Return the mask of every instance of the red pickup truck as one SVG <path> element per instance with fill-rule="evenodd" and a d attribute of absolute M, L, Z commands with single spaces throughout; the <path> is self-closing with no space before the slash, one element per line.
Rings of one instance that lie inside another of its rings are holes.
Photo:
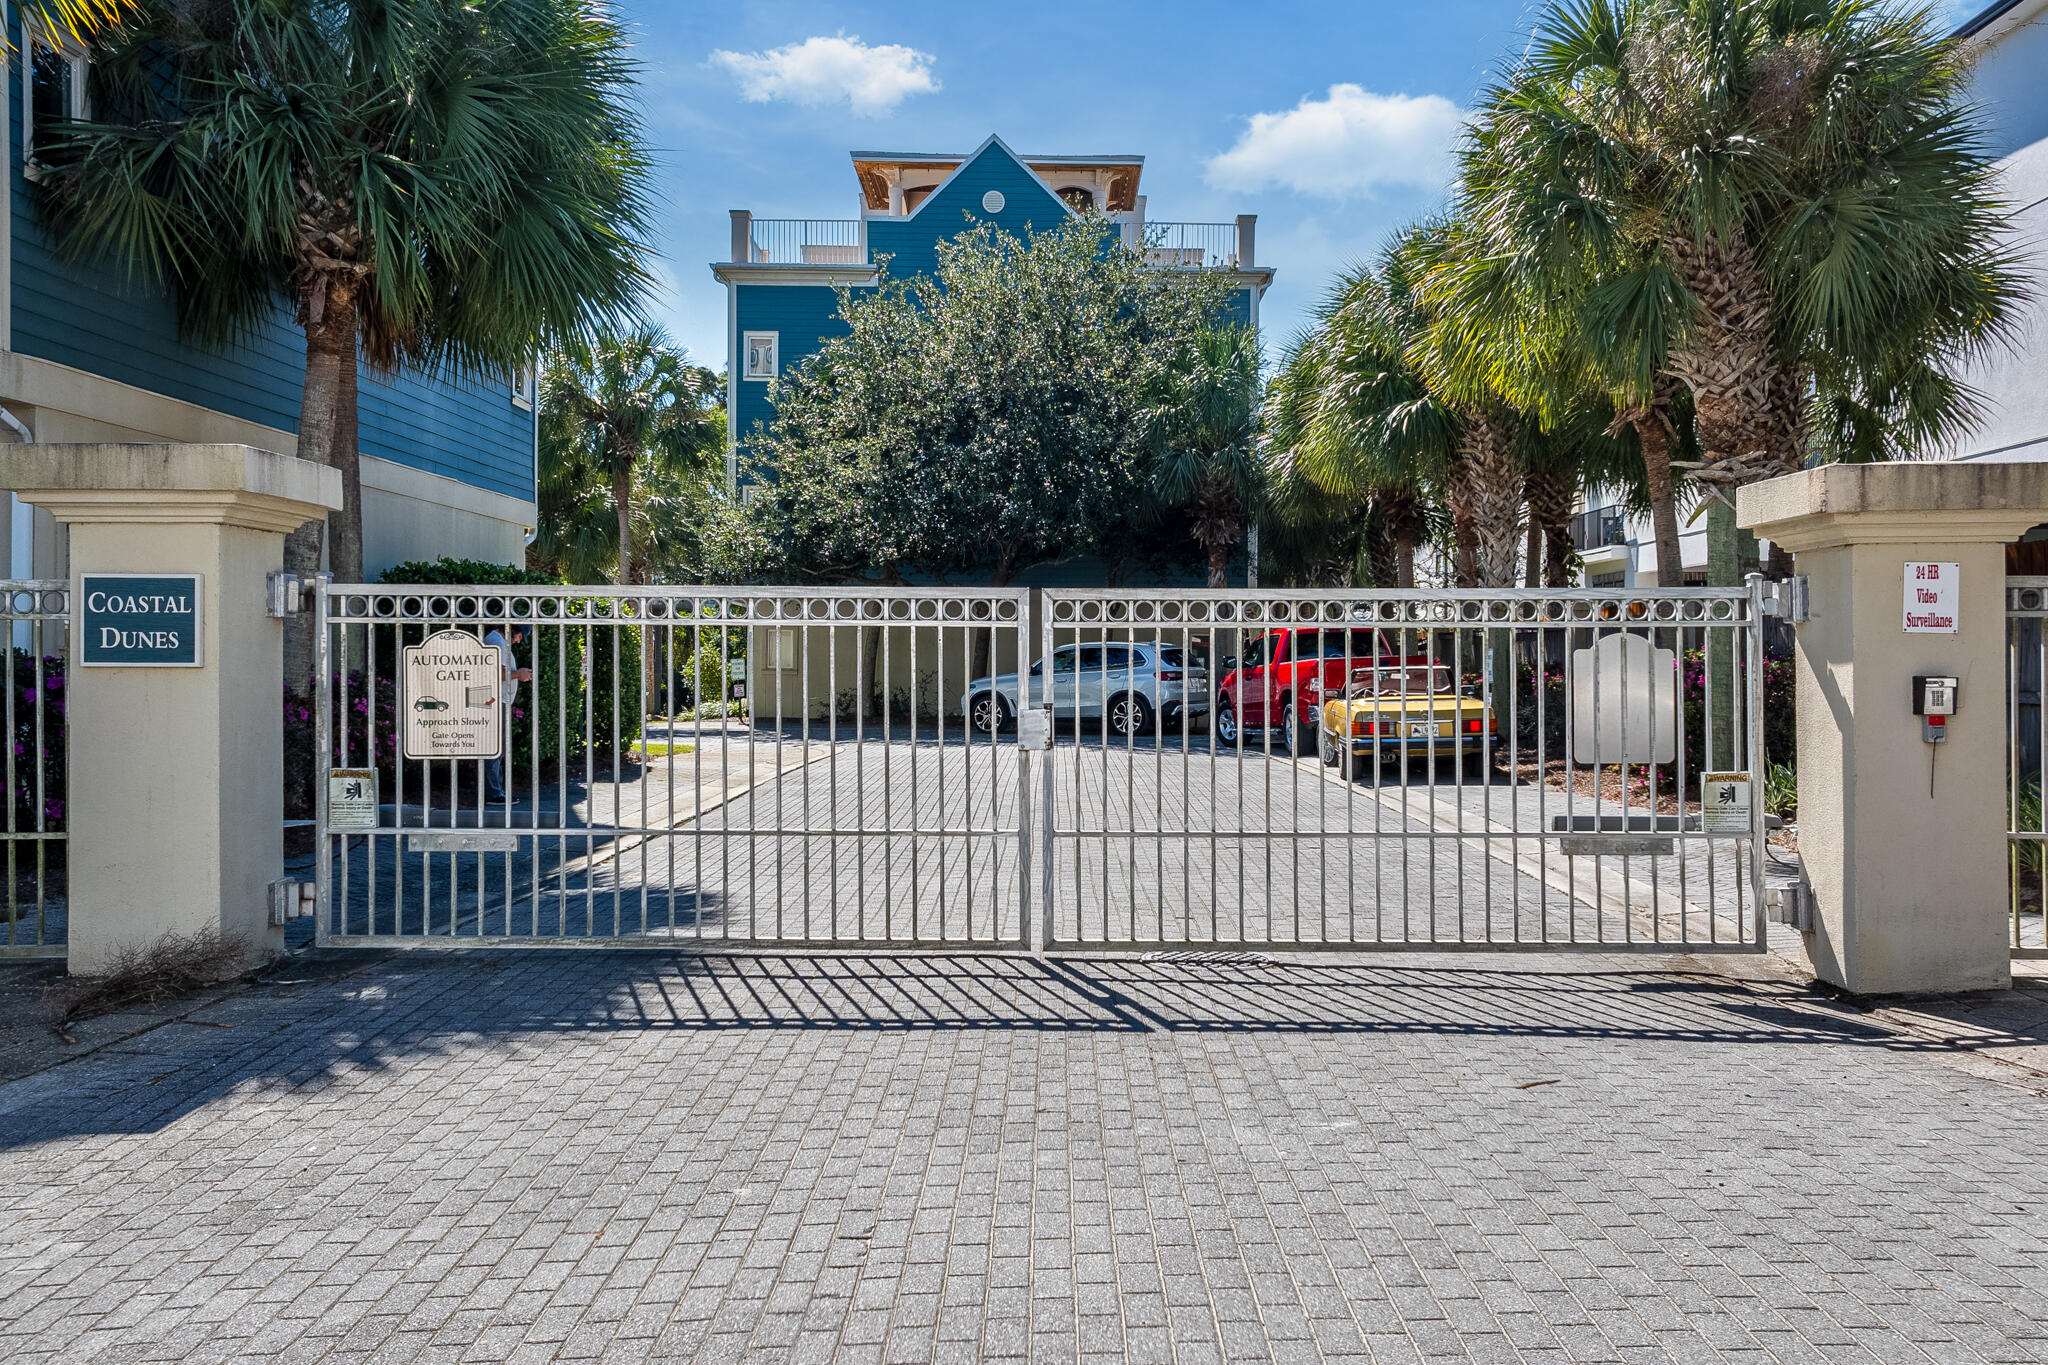
<path fill-rule="evenodd" d="M 1387 634 L 1367 628 L 1292 627 L 1276 629 L 1247 641 L 1234 667 L 1221 682 L 1215 728 L 1217 739 L 1227 745 L 1239 743 L 1243 736 L 1275 728 L 1283 745 L 1294 754 L 1314 751 L 1317 708 L 1322 688 L 1340 689 L 1345 683 L 1347 664 L 1354 669 L 1395 657 L 1395 643 Z"/>

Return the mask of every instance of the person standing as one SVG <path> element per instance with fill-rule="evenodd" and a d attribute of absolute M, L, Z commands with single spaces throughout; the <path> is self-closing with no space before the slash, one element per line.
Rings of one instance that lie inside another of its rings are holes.
<path fill-rule="evenodd" d="M 524 624 L 513 623 L 501 630 L 493 627 L 484 638 L 484 643 L 501 650 L 500 724 L 502 729 L 501 757 L 484 761 L 483 772 L 486 801 L 493 804 L 508 802 L 510 798 L 505 784 L 503 752 L 509 749 L 512 741 L 511 717 L 519 682 L 532 680 L 532 669 L 520 667 L 514 648 L 523 642 L 527 634 Z"/>

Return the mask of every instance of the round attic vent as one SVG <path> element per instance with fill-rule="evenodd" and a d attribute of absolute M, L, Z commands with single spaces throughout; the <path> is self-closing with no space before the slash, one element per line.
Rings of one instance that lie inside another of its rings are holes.
<path fill-rule="evenodd" d="M 1005 197 L 1000 191 L 990 190 L 983 195 L 981 203 L 986 213 L 993 214 L 1000 213 L 1005 205 Z"/>

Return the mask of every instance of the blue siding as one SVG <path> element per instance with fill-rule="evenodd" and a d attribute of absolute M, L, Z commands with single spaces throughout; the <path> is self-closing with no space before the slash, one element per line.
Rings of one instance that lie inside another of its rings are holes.
<path fill-rule="evenodd" d="M 847 326 L 839 316 L 837 293 L 832 287 L 812 285 L 745 285 L 736 285 L 737 345 L 742 347 L 746 331 L 778 332 L 778 360 L 781 373 L 786 374 L 821 349 L 825 340 L 846 334 Z M 768 398 L 769 384 L 742 378 L 737 382 L 734 431 L 742 446 L 750 440 L 757 424 L 772 424 L 774 409 Z M 737 368 L 745 359 L 741 351 L 731 361 Z"/>
<path fill-rule="evenodd" d="M 172 300 L 161 292 L 130 286 L 113 271 L 76 266 L 58 259 L 38 225 L 34 186 L 21 173 L 20 62 L 12 62 L 8 84 L 9 173 L 12 178 L 12 337 L 15 350 L 271 427 L 295 432 L 304 362 L 304 338 L 282 308 L 247 343 L 223 350 L 203 349 L 180 340 Z M 380 376 L 364 371 L 359 390 L 361 452 L 522 499 L 533 496 L 533 413 L 512 403 L 508 381 L 453 374 Z M 19 20 L 10 16 L 9 37 L 18 42 Z"/>
<path fill-rule="evenodd" d="M 989 220 L 1015 237 L 1055 228 L 1070 218 L 1070 211 L 1028 170 L 993 141 L 920 205 L 916 213 L 905 219 L 872 219 L 867 223 L 870 258 L 890 255 L 888 274 L 897 280 L 936 272 L 938 242 L 967 230 L 973 221 Z M 982 199 L 990 189 L 1002 193 L 1005 202 L 1001 211 L 992 215 L 983 210 Z"/>

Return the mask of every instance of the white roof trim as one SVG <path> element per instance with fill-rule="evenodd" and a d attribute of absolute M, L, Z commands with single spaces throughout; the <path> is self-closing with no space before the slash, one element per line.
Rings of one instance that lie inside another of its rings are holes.
<path fill-rule="evenodd" d="M 1058 195 L 1046 181 L 996 135 L 992 133 L 975 151 L 964 158 L 922 199 L 916 208 L 903 217 L 902 221 L 913 220 L 971 165 L 982 157 L 992 145 L 998 147 L 1018 165 L 1021 170 L 1041 187 L 1069 218 L 1079 217 L 1074 210 Z"/>

